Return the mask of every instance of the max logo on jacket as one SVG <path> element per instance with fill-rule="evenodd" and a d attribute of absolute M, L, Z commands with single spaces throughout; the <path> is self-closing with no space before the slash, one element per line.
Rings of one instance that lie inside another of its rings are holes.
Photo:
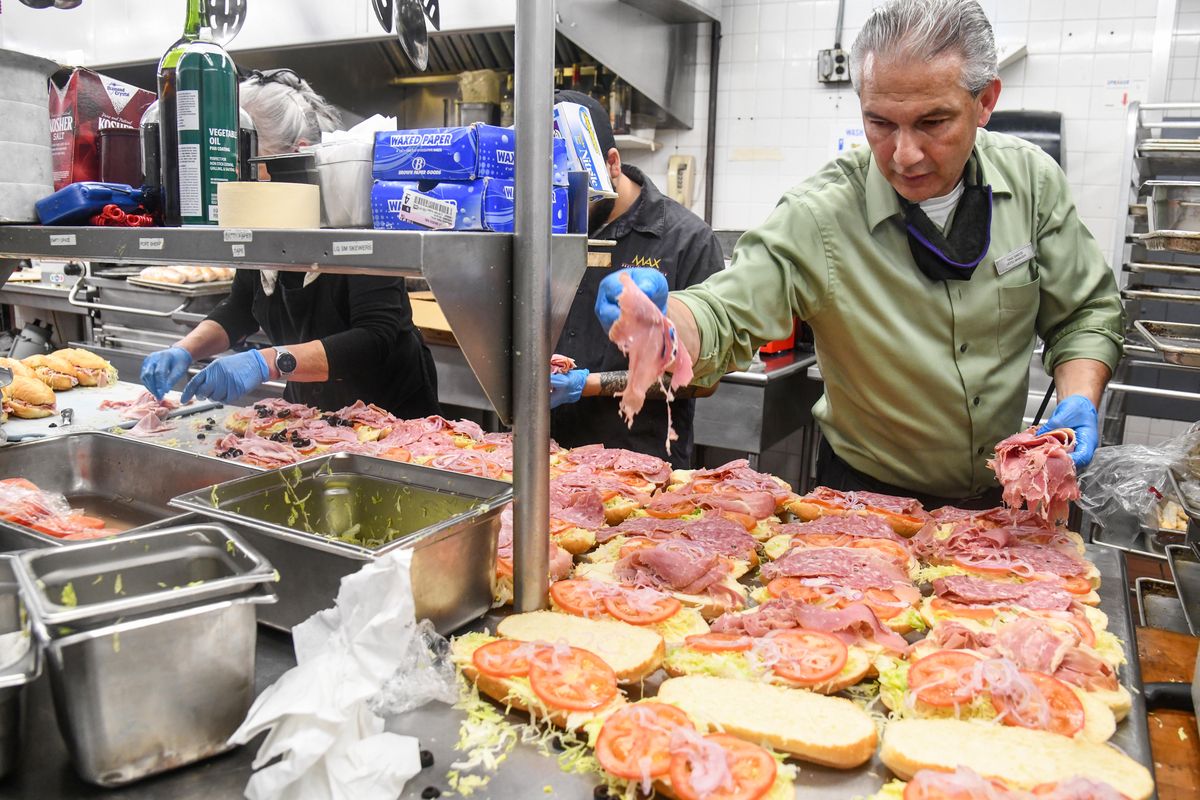
<path fill-rule="evenodd" d="M 621 268 L 640 267 L 646 267 L 650 268 L 661 269 L 661 264 L 662 258 L 652 258 L 640 255 L 634 255 L 631 260 L 623 264 Z"/>

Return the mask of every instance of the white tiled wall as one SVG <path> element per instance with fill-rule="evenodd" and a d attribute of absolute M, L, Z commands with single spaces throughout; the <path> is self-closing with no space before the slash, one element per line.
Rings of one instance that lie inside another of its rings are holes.
<path fill-rule="evenodd" d="M 1200 0 L 1178 0 L 1175 23 L 1173 33 L 1171 59 L 1168 72 L 1167 102 L 1191 102 L 1200 97 L 1200 36 Z"/>
<path fill-rule="evenodd" d="M 860 121 L 858 101 L 851 87 L 828 88 L 816 82 L 816 52 L 833 45 L 837 0 L 725 0 L 722 16 L 713 228 L 746 229 L 763 220 L 782 193 L 817 169 L 833 156 L 835 130 Z M 1065 120 L 1066 169 L 1082 218 L 1105 248 L 1112 239 L 1123 132 L 1124 100 L 1144 98 L 1148 79 L 1157 0 L 981 0 L 1001 43 L 1026 41 L 1029 56 L 1002 71 L 1001 109 L 1062 110 Z M 697 121 L 692 131 L 659 131 L 664 148 L 655 154 L 624 153 L 626 160 L 642 167 L 660 186 L 665 185 L 668 158 L 675 153 L 694 155 L 699 172 L 703 171 L 708 95 L 708 33 L 704 30 L 699 48 L 705 55 L 697 76 Z M 858 29 L 876 3 L 871 0 L 847 0 L 843 46 L 848 50 Z M 703 212 L 703 174 L 697 174 L 694 211 Z M 1115 89 L 1106 85 L 1109 80 L 1130 82 Z"/>
<path fill-rule="evenodd" d="M 1169 440 L 1183 436 L 1193 423 L 1182 421 L 1155 419 L 1146 417 L 1127 416 L 1125 422 L 1124 444 L 1142 444 L 1152 446 L 1158 446 Z"/>

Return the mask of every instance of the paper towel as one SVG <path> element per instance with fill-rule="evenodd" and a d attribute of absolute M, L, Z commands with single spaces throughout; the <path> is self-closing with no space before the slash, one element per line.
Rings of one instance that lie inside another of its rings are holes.
<path fill-rule="evenodd" d="M 416 624 L 410 578 L 411 550 L 399 550 L 372 562 L 342 580 L 335 607 L 316 614 L 292 630 L 298 664 L 258 697 L 241 726 L 230 739 L 233 743 L 244 744 L 264 730 L 270 730 L 253 763 L 256 772 L 245 789 L 249 800 L 394 800 L 408 780 L 420 770 L 418 739 L 384 732 L 384 720 L 371 709 L 390 714 L 419 706 L 433 698 L 453 703 L 457 696 L 453 670 L 445 656 L 445 644 L 427 622 Z"/>

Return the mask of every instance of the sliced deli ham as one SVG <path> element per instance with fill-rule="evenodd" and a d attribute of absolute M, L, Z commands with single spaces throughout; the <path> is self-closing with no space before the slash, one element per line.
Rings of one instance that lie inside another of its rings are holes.
<path fill-rule="evenodd" d="M 902 637 L 882 625 L 870 608 L 861 603 L 851 603 L 840 609 L 830 609 L 787 598 L 780 598 L 766 603 L 751 612 L 725 614 L 712 624 L 711 631 L 719 633 L 743 634 L 754 637 L 762 637 L 775 630 L 797 628 L 820 631 L 836 636 L 848 645 L 872 642 L 900 655 L 908 652 L 908 644 Z"/>
<path fill-rule="evenodd" d="M 829 578 L 831 582 L 846 588 L 862 590 L 873 588 L 892 589 L 899 585 L 911 584 L 907 573 L 893 561 L 877 553 L 864 549 L 830 547 L 793 549 L 777 560 L 763 566 L 761 570 L 762 580 L 768 581 L 781 577 L 813 578 L 820 577 Z"/>
<path fill-rule="evenodd" d="M 1018 606 L 1034 610 L 1045 610 L 1064 611 L 1069 610 L 1074 600 L 1071 594 L 1065 590 L 1059 581 L 1034 581 L 1020 584 L 1003 582 L 960 575 L 934 579 L 933 586 L 936 595 L 948 601 L 970 605 L 1001 606 Z"/>
<path fill-rule="evenodd" d="M 730 591 L 720 584 L 730 573 L 728 564 L 715 554 L 705 552 L 698 547 L 684 542 L 673 541 L 661 543 L 653 547 L 637 549 L 616 563 L 613 573 L 616 578 L 623 583 L 673 591 L 694 595 L 705 594 L 725 595 Z"/>
<path fill-rule="evenodd" d="M 597 535 L 597 541 L 602 543 L 618 536 L 638 537 L 658 541 L 683 540 L 709 553 L 745 561 L 751 560 L 755 554 L 756 540 L 739 524 L 710 512 L 699 519 L 659 519 L 652 517 L 631 518 L 614 527 L 602 529 Z"/>
<path fill-rule="evenodd" d="M 1028 508 L 1049 521 L 1066 520 L 1070 503 L 1080 497 L 1075 468 L 1069 454 L 1074 450 L 1075 434 L 1071 429 L 1057 429 L 1038 436 L 1034 427 L 1003 440 L 996 445 L 995 454 L 988 464 L 994 471 L 1004 490 L 1004 502 L 1013 509 Z"/>
<path fill-rule="evenodd" d="M 551 374 L 565 374 L 575 368 L 576 362 L 570 357 L 558 354 L 552 354 L 550 362 L 550 368 Z"/>
<path fill-rule="evenodd" d="M 724 511 L 746 516 L 756 520 L 762 520 L 774 515 L 776 508 L 776 501 L 770 492 L 752 491 L 739 494 L 677 490 L 660 493 L 651 500 L 647 506 L 647 511 L 653 515 L 667 517 L 689 515 L 698 509 Z"/>
<path fill-rule="evenodd" d="M 671 464 L 656 457 L 620 448 L 609 448 L 599 444 L 595 444 L 570 449 L 562 454 L 560 461 L 571 467 L 584 466 L 596 470 L 606 470 L 625 475 L 637 476 L 649 482 L 662 485 L 670 478 Z"/>
<path fill-rule="evenodd" d="M 643 291 L 632 280 L 626 271 L 618 274 L 623 288 L 618 299 L 620 315 L 609 331 L 609 337 L 629 360 L 627 388 L 618 394 L 621 412 L 629 426 L 644 403 L 647 389 L 661 380 L 667 370 L 673 368 L 670 390 L 686 386 L 692 379 L 692 363 L 686 347 L 680 346 L 676 338 L 673 325 Z M 674 438 L 671 430 L 669 439 Z"/>
<path fill-rule="evenodd" d="M 849 537 L 886 539 L 907 547 L 910 540 L 895 533 L 892 527 L 880 517 L 871 515 L 830 515 L 809 522 L 789 523 L 778 526 L 776 533 L 790 535 L 826 534 L 844 535 Z"/>

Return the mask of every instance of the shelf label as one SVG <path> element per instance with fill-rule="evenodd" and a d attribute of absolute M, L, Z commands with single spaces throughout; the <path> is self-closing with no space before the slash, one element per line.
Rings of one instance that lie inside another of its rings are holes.
<path fill-rule="evenodd" d="M 239 257 L 237 258 L 245 257 L 245 245 L 241 244 L 235 244 L 231 246 L 231 251 L 232 257 Z"/>
<path fill-rule="evenodd" d="M 76 236 L 73 234 L 53 234 L 49 236 L 50 246 L 76 246 Z"/>
<path fill-rule="evenodd" d="M 361 241 L 345 241 L 333 242 L 332 247 L 332 254 L 336 256 L 353 255 L 373 255 L 373 240 L 363 240 Z"/>
<path fill-rule="evenodd" d="M 246 229 L 225 229 L 223 232 L 223 241 L 227 243 L 237 242 L 241 242 L 245 243 L 252 242 L 253 238 L 253 231 Z"/>
<path fill-rule="evenodd" d="M 148 250 L 161 251 L 164 246 L 164 239 L 160 237 L 141 237 L 139 240 L 139 250 Z"/>

